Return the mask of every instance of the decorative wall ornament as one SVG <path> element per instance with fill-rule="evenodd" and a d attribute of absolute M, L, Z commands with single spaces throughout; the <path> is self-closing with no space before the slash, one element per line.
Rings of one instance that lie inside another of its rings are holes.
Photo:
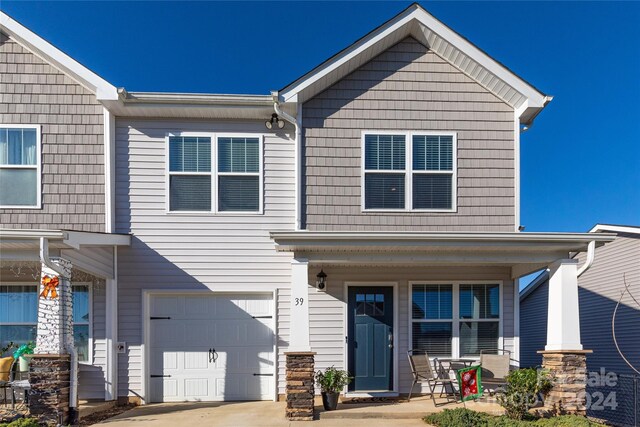
<path fill-rule="evenodd" d="M 56 276 L 43 275 L 41 282 L 44 288 L 40 294 L 40 298 L 47 298 L 49 295 L 51 299 L 56 299 L 58 296 L 57 288 L 59 284 L 59 278 Z"/>

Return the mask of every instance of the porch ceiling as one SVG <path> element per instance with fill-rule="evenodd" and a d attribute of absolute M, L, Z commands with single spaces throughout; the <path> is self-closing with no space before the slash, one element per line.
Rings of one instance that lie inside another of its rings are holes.
<path fill-rule="evenodd" d="M 597 247 L 615 239 L 615 234 L 607 233 L 592 234 L 588 233 L 459 233 L 439 232 L 423 233 L 401 232 L 318 232 L 300 231 L 298 232 L 272 232 L 271 236 L 279 252 L 293 252 L 296 258 L 306 258 L 312 264 L 335 265 L 454 265 L 477 266 L 488 265 L 510 267 L 514 278 L 527 274 L 545 267 L 556 260 L 569 257 L 569 253 L 586 251 L 589 242 L 595 241 Z"/>

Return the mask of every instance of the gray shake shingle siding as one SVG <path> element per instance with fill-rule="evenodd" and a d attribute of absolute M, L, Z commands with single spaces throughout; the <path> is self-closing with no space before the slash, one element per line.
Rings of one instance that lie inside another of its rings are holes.
<path fill-rule="evenodd" d="M 96 100 L 93 94 L 61 72 L 43 61 L 4 34 L 0 33 L 0 124 L 33 124 L 42 125 L 42 209 L 0 209 L 0 222 L 4 228 L 39 228 L 68 229 L 98 232 L 105 231 L 103 108 Z"/>
<path fill-rule="evenodd" d="M 462 231 L 513 231 L 515 227 L 514 114 L 513 109 L 456 68 L 412 38 L 408 38 L 377 57 L 303 105 L 305 201 L 304 220 L 309 230 L 397 230 Z M 456 131 L 458 138 L 457 212 L 443 213 L 362 213 L 361 208 L 361 134 L 362 130 L 397 130 Z"/>

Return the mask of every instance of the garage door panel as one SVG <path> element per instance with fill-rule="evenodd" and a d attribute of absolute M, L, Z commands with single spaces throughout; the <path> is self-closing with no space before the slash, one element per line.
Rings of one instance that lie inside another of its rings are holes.
<path fill-rule="evenodd" d="M 153 296 L 151 302 L 153 316 L 171 318 L 152 320 L 150 332 L 150 374 L 170 376 L 162 378 L 151 378 L 151 401 L 263 400 L 272 398 L 275 386 L 273 345 L 274 341 L 272 309 L 272 299 L 270 295 L 200 295 Z M 209 349 L 215 349 L 217 356 L 215 362 L 210 360 Z M 257 319 L 252 316 L 263 316 Z"/>

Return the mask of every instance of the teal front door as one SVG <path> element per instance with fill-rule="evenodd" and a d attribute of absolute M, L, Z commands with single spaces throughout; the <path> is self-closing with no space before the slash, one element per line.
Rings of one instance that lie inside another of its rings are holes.
<path fill-rule="evenodd" d="M 347 338 L 349 354 L 348 369 L 354 379 L 349 386 L 349 391 L 389 391 L 393 389 L 393 347 L 394 343 L 393 328 L 393 288 L 385 286 L 358 286 L 348 288 L 348 334 Z"/>

